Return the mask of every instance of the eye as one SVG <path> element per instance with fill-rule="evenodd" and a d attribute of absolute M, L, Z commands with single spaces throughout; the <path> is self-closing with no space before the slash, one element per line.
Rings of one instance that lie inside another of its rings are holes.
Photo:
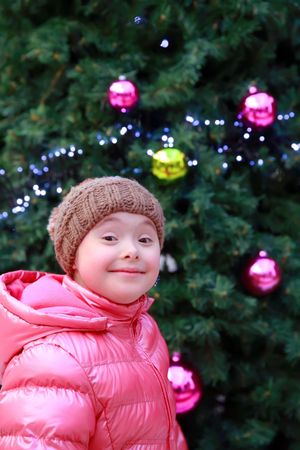
<path fill-rule="evenodd" d="M 149 244 L 153 242 L 153 240 L 149 237 L 148 237 L 144 236 L 146 237 L 141 237 L 139 240 L 139 242 L 146 244 Z"/>
<path fill-rule="evenodd" d="M 106 241 L 111 242 L 115 241 L 118 239 L 113 235 L 104 235 L 106 236 L 102 236 L 102 239 Z"/>

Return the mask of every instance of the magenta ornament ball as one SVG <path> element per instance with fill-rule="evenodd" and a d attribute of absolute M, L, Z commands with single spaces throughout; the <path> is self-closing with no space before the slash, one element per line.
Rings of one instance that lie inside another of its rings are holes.
<path fill-rule="evenodd" d="M 248 125 L 252 126 L 256 128 L 264 128 L 272 125 L 276 119 L 276 102 L 274 98 L 266 92 L 258 91 L 254 88 L 252 88 L 247 96 L 245 96 L 241 103 L 239 114 L 239 118 L 240 118 Z"/>
<path fill-rule="evenodd" d="M 255 296 L 265 296 L 275 291 L 280 285 L 282 278 L 282 273 L 279 264 L 264 251 L 260 251 L 258 255 L 250 259 L 243 269 L 241 279 L 246 291 Z"/>
<path fill-rule="evenodd" d="M 122 112 L 126 112 L 133 108 L 138 103 L 139 97 L 139 93 L 137 88 L 135 84 L 128 80 L 120 79 L 115 81 L 109 86 L 108 93 L 108 100 L 111 106 L 116 109 Z"/>
<path fill-rule="evenodd" d="M 203 395 L 202 383 L 199 376 L 194 368 L 182 361 L 181 354 L 177 352 L 172 354 L 170 366 L 168 370 L 168 377 L 174 392 L 176 404 L 176 413 L 181 414 L 186 413 L 192 410 L 197 406 Z"/>

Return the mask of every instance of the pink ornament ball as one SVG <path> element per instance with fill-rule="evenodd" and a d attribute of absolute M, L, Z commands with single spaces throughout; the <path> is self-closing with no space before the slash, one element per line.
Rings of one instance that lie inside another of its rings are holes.
<path fill-rule="evenodd" d="M 265 296 L 275 291 L 280 285 L 282 278 L 282 273 L 280 267 L 276 261 L 268 256 L 268 254 L 264 251 L 260 251 L 258 255 L 248 261 L 242 272 L 241 280 L 246 290 L 251 294 L 255 296 Z"/>
<path fill-rule="evenodd" d="M 239 117 L 247 123 L 245 124 L 251 125 L 258 128 L 262 128 L 267 127 L 273 124 L 276 118 L 276 101 L 272 96 L 265 92 L 258 91 L 256 88 L 252 87 L 248 95 L 243 99 L 241 103 Z"/>
<path fill-rule="evenodd" d="M 186 413 L 194 409 L 198 404 L 202 397 L 203 393 L 202 384 L 199 376 L 196 372 L 194 368 L 182 361 L 180 353 L 176 352 L 172 354 L 170 366 L 168 370 L 168 377 L 174 392 L 176 404 L 176 413 L 181 414 Z"/>
<path fill-rule="evenodd" d="M 111 106 L 116 109 L 122 112 L 126 112 L 134 107 L 137 103 L 139 99 L 139 93 L 137 88 L 135 84 L 128 80 L 122 79 L 118 79 L 120 80 L 115 81 L 109 86 L 108 93 L 108 99 Z"/>

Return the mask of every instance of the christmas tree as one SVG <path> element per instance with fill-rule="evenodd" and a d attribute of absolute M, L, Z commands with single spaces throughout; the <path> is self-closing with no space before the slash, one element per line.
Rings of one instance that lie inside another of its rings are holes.
<path fill-rule="evenodd" d="M 172 352 L 180 352 L 185 362 L 191 363 L 201 379 L 202 395 L 197 407 L 178 417 L 192 450 L 240 449 L 300 450 L 300 393 L 299 382 L 300 356 L 300 305 L 298 272 L 300 267 L 299 144 L 300 9 L 298 0 L 244 1 L 154 1 L 125 2 L 92 0 L 56 1 L 1 1 L 0 5 L 1 70 L 0 75 L 0 229 L 0 272 L 19 269 L 59 271 L 46 230 L 49 213 L 70 186 L 87 177 L 117 175 L 135 178 L 152 191 L 161 201 L 167 220 L 160 281 L 151 294 L 156 298 L 152 311 Z M 267 252 L 269 265 L 278 269 L 271 282 L 273 289 L 266 289 L 250 272 L 264 255 L 261 251 Z M 257 116 L 267 112 L 258 107 L 253 121 L 247 114 L 247 99 L 256 93 L 264 93 L 269 102 L 270 122 L 261 124 Z M 114 83 L 130 81 L 131 92 L 120 107 L 122 95 Z"/>

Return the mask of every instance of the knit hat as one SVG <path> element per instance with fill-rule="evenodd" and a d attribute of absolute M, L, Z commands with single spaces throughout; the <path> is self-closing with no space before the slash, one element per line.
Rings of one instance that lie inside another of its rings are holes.
<path fill-rule="evenodd" d="M 58 262 L 62 268 L 68 275 L 72 276 L 76 252 L 81 242 L 88 232 L 99 222 L 112 213 L 121 212 L 126 212 L 144 215 L 153 222 L 156 228 L 161 249 L 162 248 L 164 239 L 164 215 L 159 201 L 145 188 L 136 181 L 121 177 L 116 176 L 114 177 L 106 177 L 87 179 L 81 183 L 73 187 L 58 206 L 54 208 L 50 216 L 47 229 L 53 242 L 56 256 Z"/>

